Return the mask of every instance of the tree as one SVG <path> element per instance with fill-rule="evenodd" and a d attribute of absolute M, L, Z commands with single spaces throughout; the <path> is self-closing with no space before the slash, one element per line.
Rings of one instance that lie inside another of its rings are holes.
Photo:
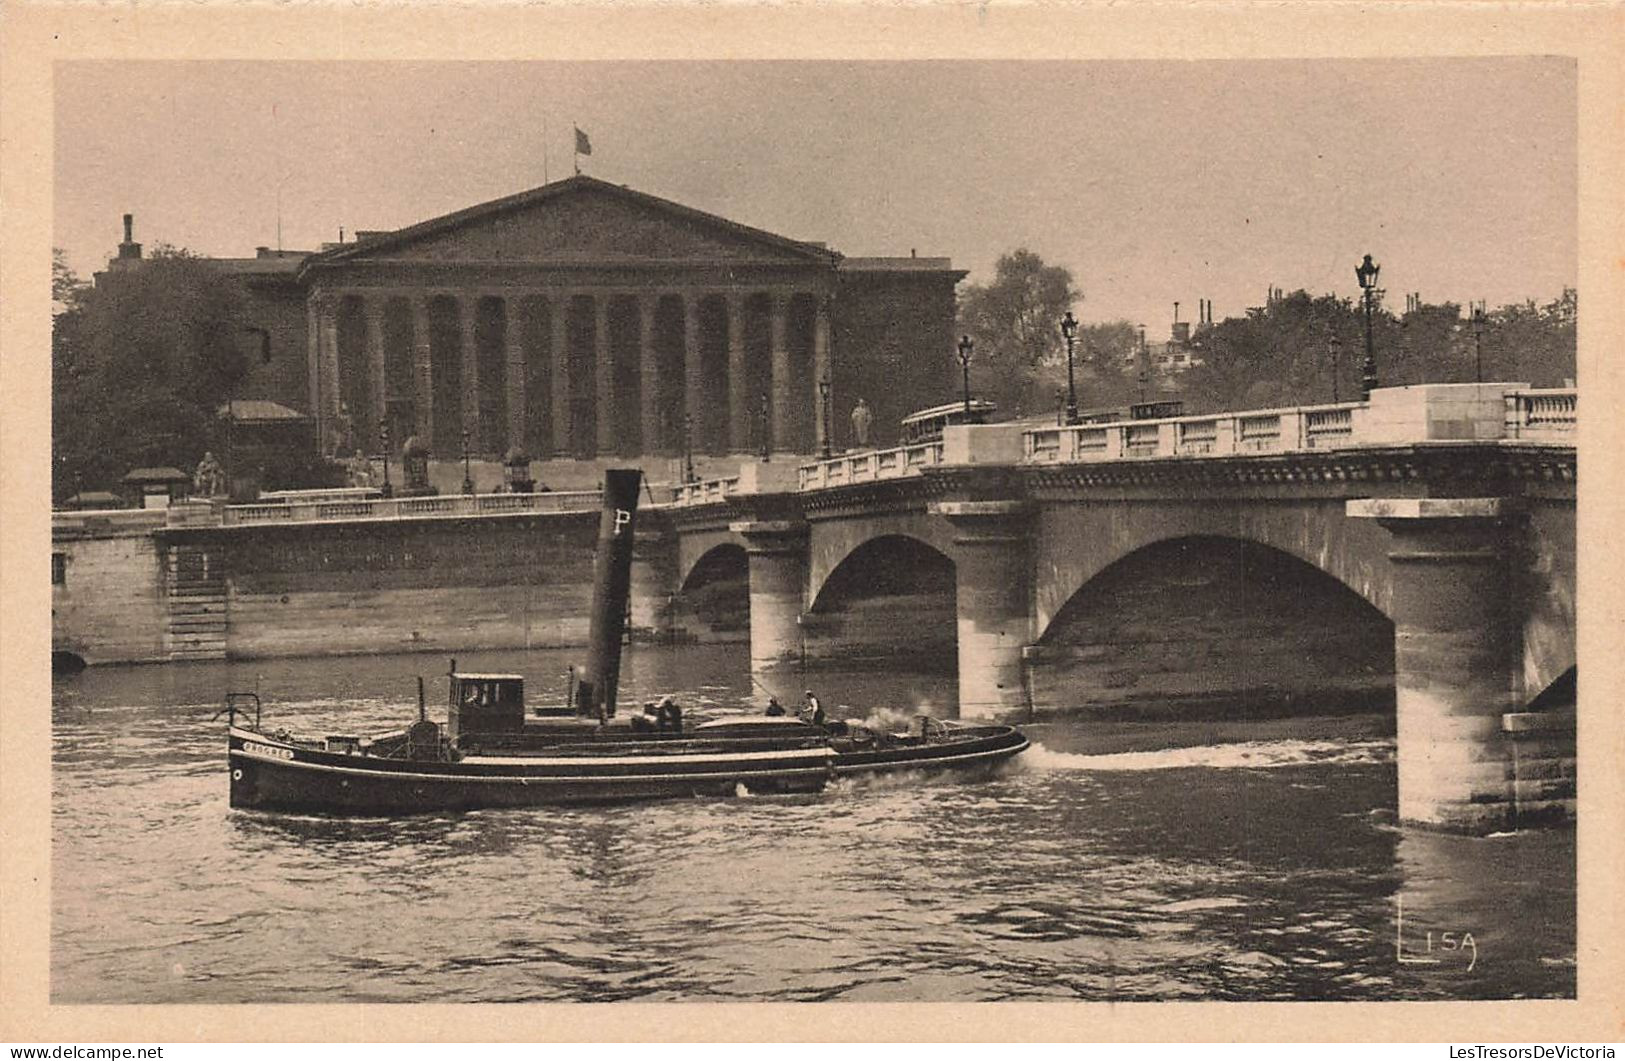
<path fill-rule="evenodd" d="M 57 257 L 53 262 L 53 298 L 58 309 L 53 322 L 53 409 L 54 495 L 59 498 L 80 489 L 112 487 L 132 466 L 168 463 L 188 470 L 214 442 L 215 411 L 247 371 L 238 341 L 242 304 L 239 290 L 204 261 L 182 250 L 161 246 L 137 268 L 111 274 L 96 288 L 86 288 Z"/>
<path fill-rule="evenodd" d="M 993 281 L 986 285 L 968 285 L 960 294 L 958 319 L 959 331 L 975 341 L 975 359 L 971 368 L 975 393 L 995 400 L 1005 414 L 1035 413 L 1048 407 L 1043 368 L 1064 361 L 1065 346 L 1060 331 L 1061 317 L 1083 299 L 1069 271 L 1063 267 L 1046 265 L 1040 256 L 1024 247 L 998 258 Z"/>

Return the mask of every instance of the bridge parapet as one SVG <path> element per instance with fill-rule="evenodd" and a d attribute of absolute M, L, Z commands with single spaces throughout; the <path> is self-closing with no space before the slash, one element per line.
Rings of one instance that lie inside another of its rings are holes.
<path fill-rule="evenodd" d="M 339 499 L 222 506 L 219 510 L 219 523 L 226 526 L 392 519 L 403 519 L 581 511 L 597 509 L 600 495 L 597 491 L 564 492 L 437 495 L 414 497 Z"/>
<path fill-rule="evenodd" d="M 1572 442 L 1576 421 L 1576 392 L 1572 390 L 1532 390 L 1519 383 L 1443 384 L 1379 389 L 1365 402 L 1255 410 L 1151 420 L 1131 420 L 1034 428 L 1023 431 L 1023 462 L 1036 464 L 1115 461 L 1149 458 L 1265 455 L 1442 440 L 1469 441 L 1520 440 Z"/>
<path fill-rule="evenodd" d="M 1573 389 L 1531 389 L 1507 393 L 1506 398 L 1505 436 L 1511 438 L 1572 442 L 1577 428 L 1577 391 Z"/>

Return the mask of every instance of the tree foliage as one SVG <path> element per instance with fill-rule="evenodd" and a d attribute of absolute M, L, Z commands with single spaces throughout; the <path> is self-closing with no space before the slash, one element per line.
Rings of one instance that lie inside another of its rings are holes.
<path fill-rule="evenodd" d="M 1069 271 L 1063 267 L 1046 265 L 1040 256 L 1023 247 L 998 258 L 994 278 L 988 285 L 968 285 L 959 293 L 958 331 L 974 340 L 974 359 L 971 371 L 974 392 L 997 402 L 1005 414 L 1031 413 L 1046 408 L 1049 398 L 1044 389 L 1056 363 L 1064 364 L 1065 349 L 1060 330 L 1061 317 L 1083 299 Z"/>
<path fill-rule="evenodd" d="M 99 287 L 85 287 L 57 257 L 53 260 L 53 409 L 54 495 L 60 498 L 79 489 L 110 488 L 134 465 L 169 464 L 189 470 L 214 442 L 215 411 L 247 371 L 238 337 L 242 306 L 239 290 L 204 261 L 182 250 L 161 246 L 138 268 L 112 274 Z"/>
<path fill-rule="evenodd" d="M 1356 400 L 1360 397 L 1365 345 L 1364 309 L 1359 301 L 1330 295 L 1312 296 L 1301 290 L 1282 296 L 1239 317 L 1222 320 L 1196 337 L 1194 353 L 1201 363 L 1180 377 L 1180 391 L 1190 412 L 1238 409 Z M 1482 348 L 1482 380 L 1529 383 L 1534 386 L 1562 386 L 1575 375 L 1575 294 L 1569 291 L 1551 303 L 1508 306 L 1486 313 L 1481 336 L 1470 315 L 1455 303 L 1423 304 L 1399 316 L 1378 304 L 1372 315 L 1372 345 L 1379 386 L 1473 382 L 1479 371 L 1474 355 Z"/>

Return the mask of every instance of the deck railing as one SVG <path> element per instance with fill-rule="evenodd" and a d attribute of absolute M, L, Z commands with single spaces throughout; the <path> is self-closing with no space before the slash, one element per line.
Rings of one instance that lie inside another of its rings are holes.
<path fill-rule="evenodd" d="M 1260 454 L 1353 445 L 1355 415 L 1362 403 L 1344 403 L 1336 405 L 1250 411 L 1152 420 L 1049 426 L 1024 431 L 1023 461 L 1041 463 L 1135 459 L 1180 456 L 1206 456 Z"/>
<path fill-rule="evenodd" d="M 939 441 L 886 449 L 857 452 L 801 465 L 799 471 L 799 489 L 806 490 L 896 478 L 918 474 L 922 469 L 942 463 L 943 444 Z"/>
<path fill-rule="evenodd" d="M 600 494 L 596 491 L 564 492 L 435 495 L 412 497 L 317 501 L 289 501 L 225 506 L 222 511 L 222 524 L 227 525 L 271 524 L 436 517 L 458 517 L 524 513 L 546 513 L 594 510 L 600 504 Z"/>
<path fill-rule="evenodd" d="M 693 505 L 717 503 L 740 490 L 740 476 L 693 481 L 676 485 L 673 489 L 674 495 L 672 503 L 679 505 Z"/>
<path fill-rule="evenodd" d="M 1530 439 L 1557 439 L 1572 441 L 1577 428 L 1577 391 L 1573 389 L 1534 389 L 1510 393 L 1506 397 L 1506 433 L 1509 438 Z"/>

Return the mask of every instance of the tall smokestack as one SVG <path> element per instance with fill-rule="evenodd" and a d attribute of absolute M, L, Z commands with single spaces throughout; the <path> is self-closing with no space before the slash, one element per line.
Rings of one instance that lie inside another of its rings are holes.
<path fill-rule="evenodd" d="M 1176 300 L 1173 304 L 1174 310 L 1174 322 L 1177 326 L 1179 322 L 1179 314 L 1180 302 Z"/>
<path fill-rule="evenodd" d="M 118 247 L 118 259 L 140 259 L 142 255 L 142 245 L 133 241 L 133 214 L 126 212 L 123 216 L 124 240 Z"/>
<path fill-rule="evenodd" d="M 585 674 L 577 690 L 576 713 L 610 718 L 615 714 L 622 642 L 629 589 L 634 527 L 642 479 L 641 469 L 606 469 L 598 541 L 594 564 L 594 592 L 589 632 L 589 653 Z"/>

